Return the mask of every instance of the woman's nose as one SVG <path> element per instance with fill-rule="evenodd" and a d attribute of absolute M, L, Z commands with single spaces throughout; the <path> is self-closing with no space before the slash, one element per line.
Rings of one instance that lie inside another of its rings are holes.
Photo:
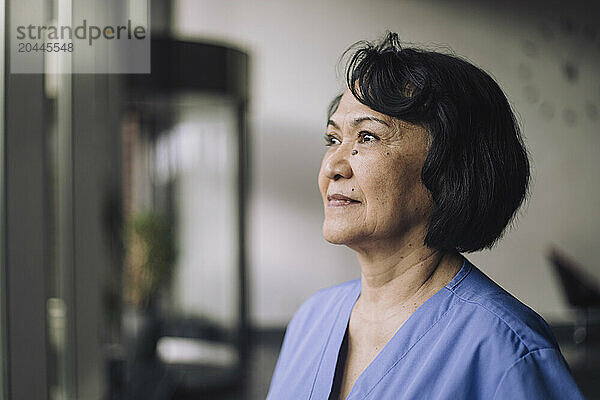
<path fill-rule="evenodd" d="M 353 173 L 349 160 L 352 149 L 348 147 L 340 146 L 336 151 L 331 154 L 327 160 L 325 166 L 325 174 L 328 178 L 333 180 L 337 180 L 343 177 L 347 179 L 351 177 Z"/>

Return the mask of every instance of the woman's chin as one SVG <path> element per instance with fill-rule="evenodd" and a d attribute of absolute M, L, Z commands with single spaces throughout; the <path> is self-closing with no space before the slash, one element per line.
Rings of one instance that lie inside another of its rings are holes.
<path fill-rule="evenodd" d="M 330 226 L 326 223 L 325 223 L 322 230 L 323 236 L 326 241 L 332 244 L 341 245 L 347 244 L 352 242 L 355 238 L 353 233 L 351 229 L 345 229 L 339 226 Z"/>

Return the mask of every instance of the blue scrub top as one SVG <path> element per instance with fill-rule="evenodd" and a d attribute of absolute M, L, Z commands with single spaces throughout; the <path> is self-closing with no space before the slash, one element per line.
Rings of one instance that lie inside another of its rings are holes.
<path fill-rule="evenodd" d="M 584 399 L 571 375 L 568 367 L 546 322 L 537 314 L 500 287 L 464 257 L 463 266 L 451 282 L 421 305 L 400 328 L 356 381 L 346 400 L 475 399 L 489 400 L 550 399 Z M 329 399 L 339 352 L 353 307 L 361 291 L 361 281 L 358 279 L 319 291 L 308 299 L 295 314 L 288 326 L 267 398 L 268 400 Z"/>

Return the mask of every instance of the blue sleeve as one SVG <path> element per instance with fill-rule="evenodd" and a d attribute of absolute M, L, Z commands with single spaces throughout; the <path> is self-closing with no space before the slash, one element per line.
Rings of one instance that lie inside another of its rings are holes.
<path fill-rule="evenodd" d="M 537 399 L 552 400 L 584 400 L 583 396 L 573 379 L 564 359 L 558 350 L 551 348 L 547 348 L 528 352 L 511 366 L 505 373 L 496 391 L 494 399 L 500 400 L 504 399 L 525 400 Z"/>

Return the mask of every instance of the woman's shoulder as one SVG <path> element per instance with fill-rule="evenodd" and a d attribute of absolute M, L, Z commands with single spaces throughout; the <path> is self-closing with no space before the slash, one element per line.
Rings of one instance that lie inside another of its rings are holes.
<path fill-rule="evenodd" d="M 360 291 L 360 279 L 350 281 L 320 289 L 303 302 L 299 308 L 295 312 L 286 329 L 286 335 L 291 338 L 306 336 L 310 334 L 317 334 L 323 336 L 323 331 L 326 331 L 332 327 L 343 306 L 355 295 Z"/>
<path fill-rule="evenodd" d="M 293 316 L 292 321 L 309 318 L 314 320 L 320 316 L 326 317 L 332 317 L 333 313 L 337 313 L 337 310 L 346 299 L 356 294 L 360 291 L 360 279 L 356 279 L 332 286 L 326 287 L 318 290 L 302 303 Z"/>
<path fill-rule="evenodd" d="M 317 291 L 312 295 L 304 302 L 302 306 L 308 305 L 309 306 L 314 303 L 320 303 L 324 301 L 329 302 L 335 302 L 345 297 L 350 295 L 356 291 L 356 290 L 360 291 L 361 284 L 360 279 L 355 279 L 334 285 L 322 288 Z"/>
<path fill-rule="evenodd" d="M 541 316 L 495 282 L 475 266 L 469 263 L 468 272 L 460 281 L 446 287 L 453 294 L 451 311 L 448 325 L 456 328 L 447 330 L 453 337 L 453 347 L 466 363 L 468 370 L 474 365 L 482 366 L 477 369 L 480 379 L 487 379 L 490 383 L 480 387 L 493 388 L 493 395 L 487 393 L 481 398 L 506 399 L 542 398 L 547 399 L 584 399 L 570 373 L 568 366 L 549 326 Z"/>
<path fill-rule="evenodd" d="M 467 260 L 470 265 L 468 274 L 455 286 L 447 287 L 456 298 L 457 303 L 462 304 L 457 309 L 459 313 L 465 313 L 471 323 L 477 325 L 483 332 L 487 328 L 496 333 L 495 337 L 508 337 L 517 344 L 522 346 L 527 351 L 533 351 L 546 348 L 558 348 L 557 343 L 547 322 L 536 312 L 500 286 L 482 271 Z"/>

